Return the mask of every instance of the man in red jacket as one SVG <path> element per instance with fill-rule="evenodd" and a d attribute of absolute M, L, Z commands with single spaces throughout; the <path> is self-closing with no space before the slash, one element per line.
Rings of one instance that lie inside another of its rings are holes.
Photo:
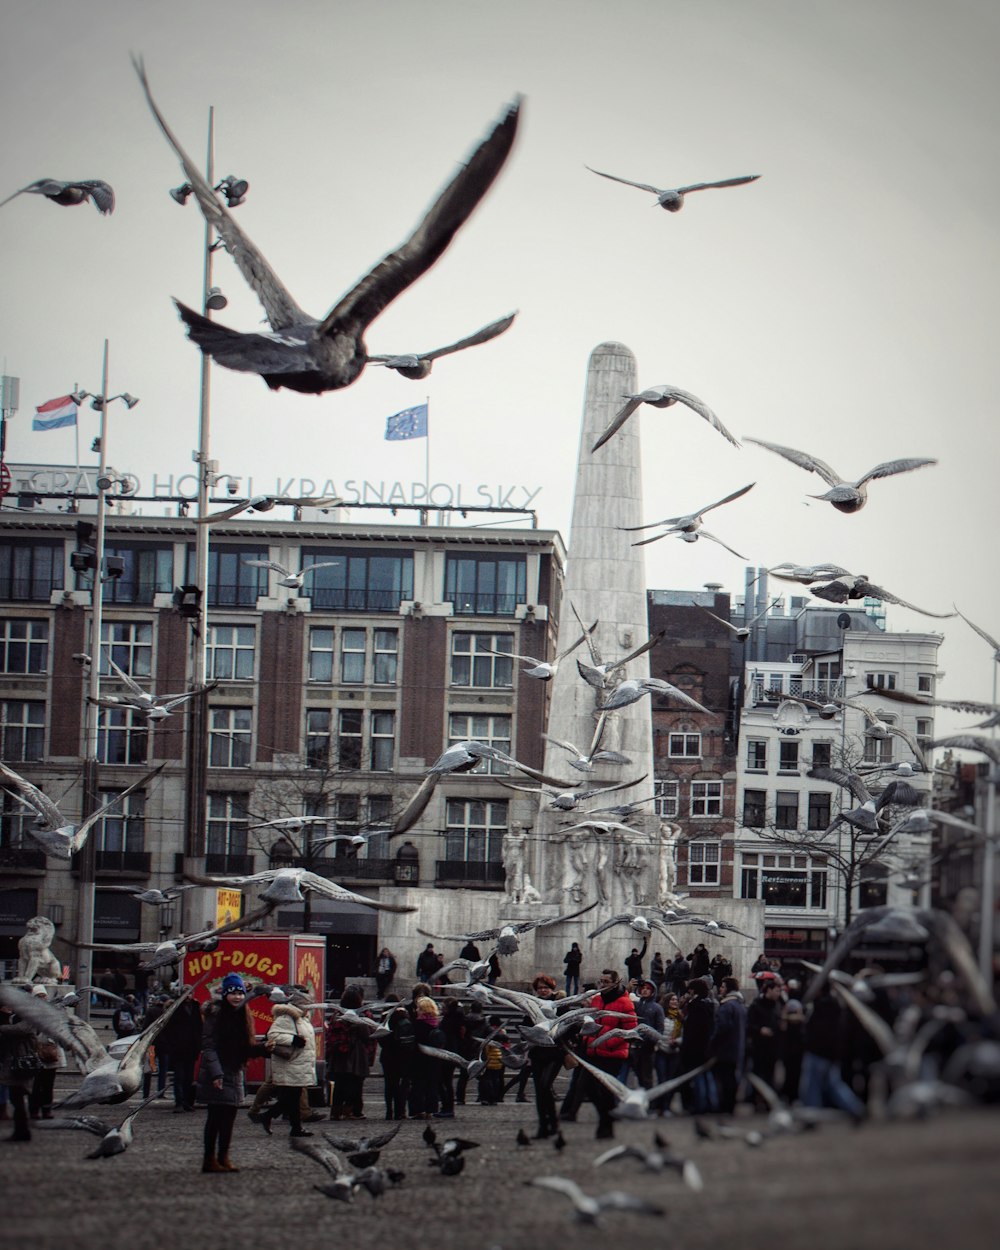
<path fill-rule="evenodd" d="M 585 1056 L 593 1065 L 616 1077 L 629 1053 L 629 1042 L 621 1037 L 605 1039 L 605 1035 L 615 1029 L 633 1029 L 636 1024 L 636 1012 L 631 998 L 615 970 L 606 968 L 598 979 L 598 991 L 589 1003 L 590 1010 L 603 1010 L 621 1014 L 601 1017 L 598 1022 L 599 1031 L 585 1039 Z M 595 1077 L 587 1073 L 583 1092 L 594 1104 L 599 1116 L 596 1138 L 601 1139 L 614 1137 L 611 1113 L 617 1101 L 613 1093 Z"/>

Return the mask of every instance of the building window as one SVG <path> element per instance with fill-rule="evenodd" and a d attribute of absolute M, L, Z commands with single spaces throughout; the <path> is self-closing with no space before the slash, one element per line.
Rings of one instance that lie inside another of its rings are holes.
<path fill-rule="evenodd" d="M 64 587 L 64 544 L 28 541 L 0 542 L 0 599 L 22 601 L 49 602 L 53 591 L 61 591 Z"/>
<path fill-rule="evenodd" d="M 7 674 L 43 674 L 47 672 L 49 629 L 47 620 L 35 620 L 9 618 L 0 620 L 0 672 Z"/>
<path fill-rule="evenodd" d="M 40 701 L 5 700 L 0 703 L 0 756 L 8 763 L 42 760 L 44 753 L 45 703 Z"/>
<path fill-rule="evenodd" d="M 371 725 L 371 771 L 388 772 L 392 770 L 394 763 L 395 729 L 395 714 L 391 711 L 372 711 L 370 715 Z"/>
<path fill-rule="evenodd" d="M 934 674 L 922 673 L 918 675 L 918 692 L 932 694 L 934 690 Z"/>
<path fill-rule="evenodd" d="M 747 771 L 765 772 L 767 768 L 767 739 L 749 739 L 747 746 Z"/>
<path fill-rule="evenodd" d="M 145 824 L 145 795 L 140 792 L 134 792 L 118 802 L 101 818 L 97 833 L 98 840 L 97 847 L 99 851 L 114 853 L 131 852 L 142 852 L 144 848 Z M 99 806 L 108 803 L 116 797 L 117 791 L 100 791 Z"/>
<path fill-rule="evenodd" d="M 662 819 L 673 819 L 677 817 L 679 808 L 679 782 L 675 780 L 656 779 L 653 784 L 654 790 L 654 809 L 657 816 Z"/>
<path fill-rule="evenodd" d="M 723 786 L 722 782 L 715 782 L 693 781 L 691 785 L 691 793 L 690 812 L 691 816 L 721 816 L 722 812 Z"/>
<path fill-rule="evenodd" d="M 122 560 L 124 567 L 123 575 L 105 580 L 103 594 L 106 602 L 152 606 L 155 594 L 172 592 L 174 588 L 174 558 L 172 545 L 143 546 L 106 544 L 104 551 L 106 557 L 116 557 Z M 87 574 L 87 580 L 92 582 L 92 576 Z"/>
<path fill-rule="evenodd" d="M 742 822 L 745 827 L 758 829 L 763 828 L 766 823 L 766 791 L 757 789 L 744 789 Z"/>
<path fill-rule="evenodd" d="M 672 758 L 700 758 L 702 753 L 701 748 L 701 734 L 671 733 L 668 736 L 668 756 Z"/>
<path fill-rule="evenodd" d="M 775 827 L 780 830 L 796 830 L 798 826 L 798 813 L 799 797 L 796 791 L 780 791 L 776 792 Z"/>
<path fill-rule="evenodd" d="M 363 746 L 363 709 L 340 709 L 338 716 L 338 762 L 341 769 L 359 770 L 362 766 Z"/>
<path fill-rule="evenodd" d="M 921 750 L 925 752 L 930 751 L 930 743 L 933 737 L 933 720 L 930 718 L 917 718 L 916 723 L 916 737 L 917 743 Z"/>
<path fill-rule="evenodd" d="M 807 828 L 811 831 L 827 830 L 831 820 L 831 794 L 827 792 L 808 792 Z"/>
<path fill-rule="evenodd" d="M 688 885 L 717 885 L 720 879 L 721 843 L 717 841 L 701 841 L 697 842 L 689 842 L 687 846 L 688 860 Z"/>
<path fill-rule="evenodd" d="M 451 713 L 449 720 L 449 746 L 459 742 L 472 740 L 488 744 L 507 754 L 511 753 L 511 716 L 504 715 Z M 481 760 L 470 772 L 477 774 L 489 773 L 497 775 L 507 775 L 510 767 L 499 760 Z"/>
<path fill-rule="evenodd" d="M 306 725 L 305 729 L 306 743 L 306 768 L 323 769 L 329 768 L 331 739 L 331 712 L 327 709 L 307 709 L 306 714 Z"/>
<path fill-rule="evenodd" d="M 811 766 L 815 768 L 823 767 L 828 769 L 832 763 L 832 743 L 828 742 L 813 742 L 812 747 L 812 757 Z"/>
<path fill-rule="evenodd" d="M 218 680 L 251 680 L 254 675 L 255 649 L 255 627 L 251 625 L 230 625 L 214 624 L 209 626 L 206 648 L 206 672 L 210 678 Z"/>
<path fill-rule="evenodd" d="M 373 632 L 373 684 L 378 685 L 395 685 L 397 680 L 398 652 L 398 644 L 399 630 L 376 628 Z"/>
<path fill-rule="evenodd" d="M 893 759 L 893 745 L 894 739 L 891 734 L 881 738 L 872 733 L 866 733 L 864 747 L 864 761 L 868 763 L 889 764 Z M 891 724 L 894 718 L 882 717 L 886 724 Z"/>
<path fill-rule="evenodd" d="M 839 693 L 840 665 L 839 661 L 818 661 L 815 666 L 815 676 L 809 685 L 816 696 L 825 698 Z"/>
<path fill-rule="evenodd" d="M 269 583 L 269 570 L 248 564 L 249 559 L 267 561 L 270 557 L 267 547 L 255 549 L 247 546 L 219 545 L 213 543 L 209 549 L 208 572 L 208 608 L 245 607 L 254 608 L 258 599 L 268 595 Z M 193 546 L 188 548 L 187 581 L 194 584 L 197 580 L 195 562 L 195 550 Z"/>
<path fill-rule="evenodd" d="M 896 674 L 893 672 L 865 672 L 865 678 L 866 688 L 871 689 L 883 689 L 894 690 L 896 687 Z"/>
<path fill-rule="evenodd" d="M 341 672 L 340 679 L 342 684 L 364 684 L 367 631 L 363 628 L 357 629 L 351 628 L 341 630 Z"/>
<path fill-rule="evenodd" d="M 129 676 L 140 682 L 149 679 L 152 673 L 152 649 L 153 627 L 150 622 L 103 621 L 101 633 L 103 645 L 99 659 L 101 676 L 116 677 L 108 662 L 108 652 L 116 665 Z"/>
<path fill-rule="evenodd" d="M 504 800 L 481 801 L 477 800 L 449 799 L 446 806 L 446 839 L 445 858 L 450 861 L 499 863 L 502 859 L 502 840 L 508 824 L 508 803 Z"/>
<path fill-rule="evenodd" d="M 780 740 L 779 745 L 779 772 L 797 772 L 799 765 L 799 742 L 795 740 Z"/>
<path fill-rule="evenodd" d="M 26 809 L 6 790 L 0 794 L 0 847 L 11 849 L 42 850 L 41 845 L 31 837 L 30 830 L 35 822 L 35 811 Z"/>
<path fill-rule="evenodd" d="M 741 869 L 741 898 L 763 898 L 767 906 L 787 908 L 805 908 L 822 909 L 826 907 L 827 867 L 825 858 L 788 854 L 743 853 Z"/>
<path fill-rule="evenodd" d="M 221 856 L 245 856 L 247 852 L 248 815 L 246 806 L 248 797 L 244 794 L 224 793 L 210 793 L 207 797 L 208 808 L 206 854 Z"/>
<path fill-rule="evenodd" d="M 451 684 L 455 686 L 512 689 L 513 661 L 510 656 L 513 650 L 513 636 L 509 634 L 477 633 L 458 631 L 451 633 Z M 508 653 L 504 655 L 491 654 L 498 651 Z"/>
<path fill-rule="evenodd" d="M 220 768 L 246 768 L 250 766 L 252 731 L 252 708 L 236 707 L 210 707 L 209 766 Z"/>
<path fill-rule="evenodd" d="M 877 907 L 886 905 L 888 897 L 888 869 L 883 865 L 875 863 L 870 863 L 862 868 L 859 885 L 859 908 Z"/>
<path fill-rule="evenodd" d="M 308 676 L 309 681 L 331 683 L 333 679 L 333 668 L 335 637 L 333 628 L 323 627 L 314 627 L 309 629 Z"/>
<path fill-rule="evenodd" d="M 143 714 L 132 708 L 101 708 L 98 712 L 98 761 L 103 764 L 134 765 L 144 764 L 148 757 L 148 726 Z"/>
<path fill-rule="evenodd" d="M 311 598 L 313 609 L 383 612 L 398 612 L 400 602 L 413 599 L 413 560 L 411 555 L 402 553 L 373 556 L 365 554 L 303 549 L 302 559 L 329 559 L 335 554 L 338 563 L 311 573 Z"/>
<path fill-rule="evenodd" d="M 526 602 L 526 565 L 523 557 L 450 556 L 446 559 L 444 599 L 451 603 L 455 613 L 512 616 L 517 604 Z"/>

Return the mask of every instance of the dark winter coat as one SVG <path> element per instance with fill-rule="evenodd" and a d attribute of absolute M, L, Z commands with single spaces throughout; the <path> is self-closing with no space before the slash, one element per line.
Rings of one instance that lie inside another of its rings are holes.
<path fill-rule="evenodd" d="M 703 1063 L 708 1057 L 710 1040 L 714 1029 L 715 1017 L 715 1005 L 709 998 L 699 999 L 695 998 L 688 1004 L 684 1017 L 681 1047 L 681 1068 L 685 1070 Z"/>
<path fill-rule="evenodd" d="M 202 1018 L 199 1006 L 195 1000 L 188 998 L 175 1009 L 159 1035 L 156 1044 L 160 1052 L 179 1060 L 192 1060 L 200 1053 L 202 1042 Z"/>
<path fill-rule="evenodd" d="M 735 1066 L 738 1070 L 742 1070 L 746 1051 L 747 1011 L 740 991 L 731 991 L 721 1001 L 715 1019 L 715 1026 L 709 1043 L 708 1054 L 719 1062 Z"/>
<path fill-rule="evenodd" d="M 253 1057 L 263 1057 L 268 1053 L 265 1044 L 256 1042 L 253 1030 L 253 1019 L 246 1004 L 234 1008 L 223 1002 L 210 1001 L 203 1009 L 201 1059 L 197 1088 L 199 1098 L 206 1103 L 240 1106 L 244 1095 L 243 1071 L 248 1060 Z M 223 1087 L 217 1088 L 214 1082 L 221 1077 Z"/>

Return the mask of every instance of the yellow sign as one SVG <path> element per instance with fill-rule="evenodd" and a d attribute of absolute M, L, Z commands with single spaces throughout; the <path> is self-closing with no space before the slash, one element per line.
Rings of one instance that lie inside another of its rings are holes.
<path fill-rule="evenodd" d="M 221 888 L 216 890 L 216 926 L 220 926 L 238 918 L 241 914 L 242 902 L 242 891 L 226 888 Z"/>

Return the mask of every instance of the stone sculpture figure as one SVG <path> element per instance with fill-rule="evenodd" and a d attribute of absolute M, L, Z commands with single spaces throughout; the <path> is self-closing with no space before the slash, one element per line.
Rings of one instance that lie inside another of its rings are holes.
<path fill-rule="evenodd" d="M 18 967 L 17 980 L 28 982 L 54 983 L 61 977 L 62 969 L 60 962 L 53 954 L 50 947 L 55 937 L 55 926 L 49 918 L 42 916 L 35 916 L 27 922 L 27 930 L 18 943 Z"/>
<path fill-rule="evenodd" d="M 508 899 L 513 903 L 520 903 L 524 901 L 526 877 L 525 868 L 525 854 L 528 835 L 523 825 L 513 825 L 503 836 L 501 852 L 505 873 L 505 891 Z"/>

